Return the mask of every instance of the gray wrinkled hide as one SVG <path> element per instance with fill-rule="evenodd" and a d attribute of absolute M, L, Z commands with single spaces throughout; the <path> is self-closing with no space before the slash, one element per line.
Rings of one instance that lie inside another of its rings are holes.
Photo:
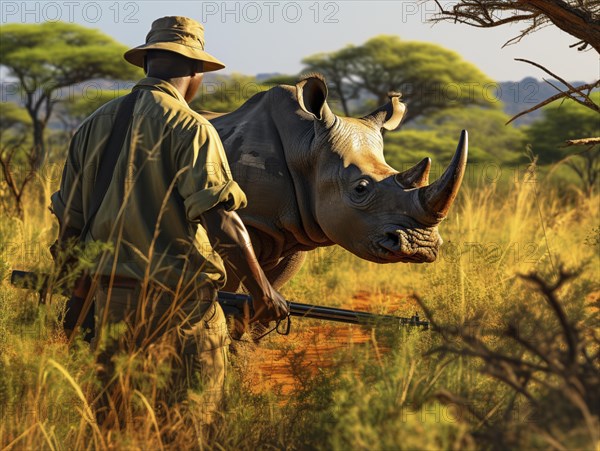
<path fill-rule="evenodd" d="M 441 240 L 436 229 L 457 192 L 463 174 L 452 176 L 454 186 L 446 184 L 444 198 L 440 201 L 439 188 L 425 193 L 430 163 L 428 158 L 410 172 L 400 174 L 384 162 L 382 129 L 398 128 L 406 108 L 399 100 L 399 94 L 391 94 L 389 103 L 363 118 L 341 118 L 332 113 L 326 103 L 327 89 L 322 76 L 314 75 L 301 80 L 296 86 L 281 85 L 255 95 L 234 112 L 209 118 L 220 134 L 234 177 L 248 196 L 248 207 L 238 212 L 249 230 L 258 259 L 274 286 L 279 287 L 289 280 L 302 265 L 307 251 L 323 246 L 338 244 L 360 257 L 380 263 L 403 262 L 430 262 L 435 260 Z M 239 286 L 239 281 L 230 274 L 226 289 L 233 290 Z M 432 205 L 434 201 L 441 205 L 433 214 L 423 204 Z"/>

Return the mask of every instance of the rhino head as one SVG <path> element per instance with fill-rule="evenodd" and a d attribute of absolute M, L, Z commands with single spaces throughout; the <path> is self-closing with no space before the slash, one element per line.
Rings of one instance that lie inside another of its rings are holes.
<path fill-rule="evenodd" d="M 314 121 L 314 135 L 307 158 L 312 168 L 307 174 L 310 179 L 315 219 L 329 240 L 340 245 L 361 258 L 380 263 L 409 262 L 417 263 L 432 262 L 436 259 L 442 240 L 438 232 L 438 225 L 446 216 L 458 192 L 465 172 L 468 148 L 466 131 L 462 132 L 457 149 L 448 167 L 439 179 L 429 185 L 430 158 L 426 158 L 413 167 L 403 172 L 396 171 L 385 162 L 383 132 L 398 128 L 406 112 L 406 107 L 400 100 L 400 93 L 390 93 L 390 102 L 362 118 L 339 117 L 332 112 L 327 103 L 327 87 L 322 77 L 313 75 L 301 80 L 296 86 L 296 96 L 303 118 Z"/>

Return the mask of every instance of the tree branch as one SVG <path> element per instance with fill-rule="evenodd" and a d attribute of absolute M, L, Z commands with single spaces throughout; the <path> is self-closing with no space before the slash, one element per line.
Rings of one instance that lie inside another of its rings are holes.
<path fill-rule="evenodd" d="M 598 12 L 598 2 L 583 2 L 579 1 L 575 4 L 562 0 L 462 0 L 452 6 L 451 10 L 445 9 L 438 0 L 434 0 L 440 10 L 440 16 L 432 19 L 433 23 L 449 20 L 480 28 L 487 28 L 496 27 L 507 24 L 531 21 L 532 23 L 517 36 L 508 41 L 505 45 L 517 42 L 525 36 L 538 30 L 550 23 L 578 39 L 579 51 L 590 45 L 600 54 L 600 20 L 596 19 Z M 509 13 L 509 17 L 500 18 L 500 13 Z"/>
<path fill-rule="evenodd" d="M 583 93 L 584 89 L 590 91 L 600 85 L 600 80 L 592 84 L 585 84 L 577 87 L 573 87 L 567 91 L 562 91 L 555 95 L 550 97 L 530 108 L 519 113 L 511 118 L 505 125 L 509 124 L 520 117 L 536 110 L 559 99 L 567 97 L 597 112 L 600 112 L 600 107 L 593 102 L 587 93 Z M 586 99 L 583 101 L 571 95 L 574 93 L 579 93 Z"/>
<path fill-rule="evenodd" d="M 565 141 L 565 145 L 562 147 L 577 146 L 592 146 L 600 144 L 600 137 L 593 137 L 589 138 L 585 138 L 569 140 Z"/>
<path fill-rule="evenodd" d="M 576 37 L 592 46 L 600 54 L 600 20 L 594 20 L 592 13 L 583 7 L 573 7 L 569 3 L 562 0 L 519 0 L 519 3 L 528 3 L 544 14 L 556 26 L 569 34 Z"/>

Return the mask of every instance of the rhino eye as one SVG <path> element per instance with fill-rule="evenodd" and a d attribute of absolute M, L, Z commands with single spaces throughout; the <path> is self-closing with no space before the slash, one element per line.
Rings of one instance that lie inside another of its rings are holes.
<path fill-rule="evenodd" d="M 363 194 L 367 192 L 369 185 L 369 181 L 364 179 L 359 181 L 355 188 L 355 192 L 359 194 Z"/>

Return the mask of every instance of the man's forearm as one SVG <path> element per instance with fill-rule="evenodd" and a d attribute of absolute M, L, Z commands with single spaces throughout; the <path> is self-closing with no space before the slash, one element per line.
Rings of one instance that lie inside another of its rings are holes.
<path fill-rule="evenodd" d="M 203 222 L 212 245 L 219 254 L 226 260 L 228 265 L 248 290 L 255 296 L 259 295 L 264 296 L 271 286 L 259 264 L 246 228 L 236 212 L 229 212 L 221 207 L 216 207 L 203 214 Z"/>

